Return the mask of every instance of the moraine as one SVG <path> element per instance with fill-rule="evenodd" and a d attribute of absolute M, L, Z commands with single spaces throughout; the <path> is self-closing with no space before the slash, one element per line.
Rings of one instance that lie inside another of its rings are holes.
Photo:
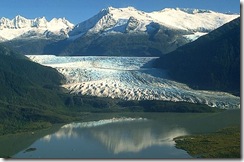
<path fill-rule="evenodd" d="M 175 101 L 173 102 L 184 101 L 194 103 L 203 103 L 213 107 L 217 107 L 229 109 L 233 109 L 240 108 L 240 98 L 224 92 L 218 92 L 194 90 L 183 84 L 171 80 L 167 77 L 167 73 L 158 69 L 152 68 L 153 61 L 158 58 L 154 57 L 120 57 L 98 56 L 84 56 L 70 57 L 72 56 L 59 57 L 52 55 L 26 55 L 32 60 L 43 65 L 53 67 L 66 77 L 66 83 L 62 85 L 65 88 L 71 93 L 76 94 L 89 95 L 103 97 L 119 98 L 127 100 L 154 100 Z"/>

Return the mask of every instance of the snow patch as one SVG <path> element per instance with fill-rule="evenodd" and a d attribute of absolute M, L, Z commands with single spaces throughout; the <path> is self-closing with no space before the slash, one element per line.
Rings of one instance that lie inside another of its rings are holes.
<path fill-rule="evenodd" d="M 196 33 L 185 35 L 183 36 L 186 38 L 191 41 L 193 41 L 202 36 L 207 34 L 209 33 L 197 32 Z"/>

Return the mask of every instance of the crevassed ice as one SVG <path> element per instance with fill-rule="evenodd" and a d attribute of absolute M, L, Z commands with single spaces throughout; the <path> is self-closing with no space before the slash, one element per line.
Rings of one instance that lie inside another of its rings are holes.
<path fill-rule="evenodd" d="M 173 102 L 184 101 L 194 103 L 201 103 L 206 104 L 212 107 L 216 107 L 230 109 L 240 108 L 240 97 L 235 96 L 224 92 L 218 92 L 194 90 L 183 84 L 170 80 L 164 71 L 158 69 L 152 68 L 153 61 L 158 58 L 154 57 L 119 57 L 97 56 L 57 57 L 52 55 L 28 55 L 30 59 L 43 65 L 55 68 L 66 77 L 66 83 L 62 86 L 67 89 L 70 93 L 95 96 L 103 97 L 120 98 L 126 100 L 154 100 L 175 101 Z"/>

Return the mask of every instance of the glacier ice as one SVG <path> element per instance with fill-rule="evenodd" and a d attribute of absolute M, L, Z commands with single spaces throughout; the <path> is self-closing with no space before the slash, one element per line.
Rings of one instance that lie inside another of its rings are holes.
<path fill-rule="evenodd" d="M 158 59 L 155 57 L 120 57 L 98 56 L 78 56 L 74 57 L 68 56 L 63 57 L 51 55 L 28 55 L 29 58 L 34 61 L 43 65 L 55 68 L 66 77 L 66 83 L 62 85 L 65 88 L 71 93 L 103 97 L 120 98 L 126 100 L 160 100 L 177 102 L 178 101 L 184 101 L 194 103 L 201 103 L 206 104 L 212 107 L 216 107 L 230 109 L 240 108 L 240 97 L 235 96 L 228 93 L 198 90 L 194 90 L 188 87 L 187 85 L 170 80 L 167 76 L 167 72 L 158 69 L 152 68 L 153 60 Z"/>

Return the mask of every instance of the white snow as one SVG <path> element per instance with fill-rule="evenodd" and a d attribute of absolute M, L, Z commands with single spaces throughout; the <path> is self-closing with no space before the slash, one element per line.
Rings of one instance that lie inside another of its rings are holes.
<path fill-rule="evenodd" d="M 160 100 L 177 102 L 178 101 L 184 101 L 194 103 L 201 103 L 209 105 L 209 106 L 230 109 L 240 108 L 240 98 L 224 92 L 218 92 L 194 90 L 183 84 L 171 80 L 167 77 L 166 73 L 161 70 L 152 68 L 151 66 L 156 57 L 102 57 L 94 56 L 66 57 L 58 57 L 51 55 L 28 55 L 30 59 L 43 65 L 55 68 L 66 77 L 67 81 L 63 86 L 65 88 L 71 93 L 104 97 L 119 98 L 126 100 Z"/>
<path fill-rule="evenodd" d="M 154 22 L 171 29 L 180 30 L 186 31 L 192 33 L 191 36 L 185 36 L 191 40 L 196 39 L 200 36 L 209 32 L 236 18 L 241 15 L 235 14 L 225 14 L 207 10 L 191 9 L 167 8 L 160 11 L 156 11 L 148 13 L 136 9 L 132 7 L 122 8 L 117 8 L 109 7 L 106 9 L 101 10 L 98 14 L 91 18 L 77 25 L 70 33 L 71 36 L 77 35 L 82 33 L 83 34 L 87 33 L 88 34 L 100 33 L 104 34 L 120 32 L 125 32 L 125 29 L 128 24 L 130 18 L 132 17 L 137 21 L 132 25 L 138 26 L 131 32 L 146 32 L 149 27 L 150 29 L 150 23 Z"/>
<path fill-rule="evenodd" d="M 74 25 L 64 18 L 53 18 L 50 22 L 46 20 L 46 18 L 45 17 L 32 19 L 27 19 L 19 15 L 12 19 L 12 20 L 5 18 L 4 17 L 0 19 L 0 36 L 6 40 L 11 40 L 19 37 L 25 34 L 27 34 L 31 32 L 44 37 L 46 32 L 49 31 L 57 35 L 63 34 L 64 33 L 67 35 L 69 31 L 73 29 Z"/>
<path fill-rule="evenodd" d="M 236 18 L 240 16 L 239 14 L 225 14 L 207 10 L 191 9 L 167 8 L 160 11 L 148 12 L 141 11 L 136 9 L 132 7 L 122 8 L 118 8 L 108 7 L 107 9 L 103 9 L 96 15 L 85 21 L 80 23 L 75 26 L 64 18 L 53 18 L 50 22 L 44 17 L 32 19 L 27 19 L 19 15 L 11 20 L 7 18 L 3 17 L 0 20 L 0 31 L 1 41 L 11 40 L 20 37 L 24 34 L 28 37 L 27 32 L 37 33 L 37 37 L 46 38 L 45 33 L 49 31 L 57 35 L 65 34 L 66 38 L 70 38 L 70 40 L 74 40 L 86 33 L 89 34 L 100 33 L 104 34 L 115 33 L 121 33 L 125 32 L 128 25 L 136 27 L 129 32 L 146 32 L 152 22 L 157 23 L 168 28 L 173 29 L 186 31 L 192 33 L 191 36 L 186 36 L 191 40 L 198 38 L 200 35 L 195 33 L 207 33 Z M 132 16 L 135 21 L 132 22 L 128 22 Z"/>
<path fill-rule="evenodd" d="M 190 40 L 191 41 L 193 41 L 202 36 L 207 34 L 209 33 L 200 32 L 196 32 L 196 33 L 185 35 L 183 36 L 186 38 Z"/>
<path fill-rule="evenodd" d="M 194 10 L 192 13 L 186 10 L 187 9 L 181 9 L 177 8 L 175 9 L 171 8 L 167 8 L 163 10 L 150 13 L 149 15 L 160 22 L 161 22 L 167 26 L 177 28 L 175 29 L 190 30 L 201 30 L 203 29 L 207 31 L 210 31 L 217 28 L 230 21 L 240 16 L 238 15 L 232 15 L 214 12 L 215 11 L 198 12 L 202 10 L 198 10 L 196 8 L 194 13 Z"/>

